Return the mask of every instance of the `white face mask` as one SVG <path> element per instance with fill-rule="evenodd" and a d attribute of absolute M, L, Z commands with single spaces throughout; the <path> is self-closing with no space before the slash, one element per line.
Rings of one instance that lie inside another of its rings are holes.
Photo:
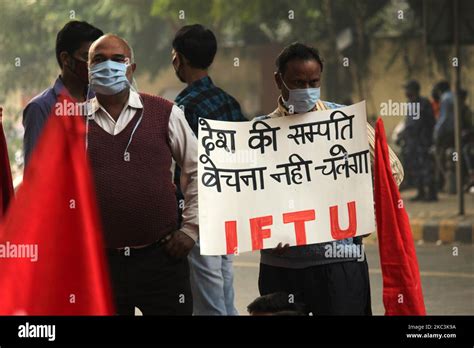
<path fill-rule="evenodd" d="M 130 87 L 130 83 L 126 76 L 127 69 L 130 64 L 117 62 L 110 60 L 106 60 L 89 68 L 89 80 L 91 89 L 96 93 L 106 95 L 115 95 Z"/>
<path fill-rule="evenodd" d="M 281 79 L 283 84 L 289 92 L 289 96 L 287 101 L 282 98 L 284 104 L 289 110 L 293 110 L 294 113 L 305 113 L 310 111 L 315 107 L 316 103 L 320 98 L 320 87 L 315 88 L 293 89 L 288 88 L 288 87 L 284 81 L 282 75 L 280 74 Z"/>

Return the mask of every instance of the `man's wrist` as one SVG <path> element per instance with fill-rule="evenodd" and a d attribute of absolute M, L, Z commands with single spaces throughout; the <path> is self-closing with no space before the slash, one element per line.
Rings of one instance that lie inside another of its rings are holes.
<path fill-rule="evenodd" d="M 195 242 L 197 242 L 198 238 L 198 236 L 197 232 L 192 230 L 193 229 L 187 228 L 184 225 L 179 231 L 183 232 L 185 234 L 189 237 Z"/>

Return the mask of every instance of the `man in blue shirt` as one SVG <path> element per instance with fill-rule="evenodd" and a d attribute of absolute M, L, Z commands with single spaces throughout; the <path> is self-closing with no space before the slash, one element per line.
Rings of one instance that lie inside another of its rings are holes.
<path fill-rule="evenodd" d="M 32 99 L 23 111 L 23 125 L 25 129 L 24 140 L 24 147 L 25 167 L 26 167 L 44 126 L 54 107 L 60 95 L 67 96 L 81 102 L 86 101 L 88 81 L 88 70 L 87 66 L 88 52 L 90 44 L 104 34 L 101 30 L 85 22 L 75 21 L 70 21 L 58 32 L 56 40 L 56 58 L 61 70 L 61 75 L 57 78 L 53 87 L 47 89 Z"/>
<path fill-rule="evenodd" d="M 175 101 L 178 106 L 183 109 L 186 118 L 194 133 L 198 134 L 198 117 L 216 120 L 231 121 L 242 121 L 246 120 L 242 114 L 239 103 L 231 96 L 221 89 L 215 86 L 208 74 L 208 68 L 212 63 L 217 50 L 217 43 L 213 32 L 198 24 L 183 27 L 177 32 L 173 41 L 172 64 L 180 81 L 188 85 L 177 97 Z M 199 240 L 189 255 L 191 285 L 193 296 L 193 315 L 237 315 L 234 305 L 232 255 L 218 256 L 200 256 Z M 179 168 L 174 176 L 179 191 Z"/>
<path fill-rule="evenodd" d="M 434 88 L 436 89 L 440 97 L 439 110 L 439 116 L 434 127 L 433 136 L 433 141 L 436 153 L 437 171 L 437 180 L 439 183 L 438 187 L 442 190 L 443 186 L 449 192 L 453 193 L 454 191 L 449 179 L 450 173 L 453 174 L 454 167 L 449 166 L 452 161 L 450 153 L 454 152 L 455 142 L 454 104 L 454 96 L 450 89 L 450 83 L 444 80 L 437 83 Z"/>
<path fill-rule="evenodd" d="M 439 147 L 445 148 L 454 146 L 454 104 L 453 93 L 451 92 L 449 83 L 446 81 L 442 81 L 437 84 L 438 90 L 440 94 L 440 114 L 434 128 L 434 132 L 433 136 L 435 144 Z"/>

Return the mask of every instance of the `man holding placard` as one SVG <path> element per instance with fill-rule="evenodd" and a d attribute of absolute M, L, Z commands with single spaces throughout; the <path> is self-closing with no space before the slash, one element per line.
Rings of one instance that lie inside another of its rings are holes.
<path fill-rule="evenodd" d="M 281 92 L 276 110 L 267 116 L 258 117 L 252 122 L 226 122 L 200 118 L 198 147 L 199 205 L 201 255 L 222 255 L 261 250 L 259 288 L 261 295 L 282 292 L 288 293 L 288 301 L 305 303 L 307 311 L 317 315 L 370 315 L 371 310 L 368 268 L 361 238 L 375 231 L 375 224 L 371 167 L 374 149 L 374 130 L 367 122 L 365 102 L 345 106 L 320 101 L 320 84 L 323 63 L 316 49 L 296 42 L 284 49 L 277 59 L 276 83 Z M 403 180 L 403 169 L 394 153 L 390 152 L 392 171 L 398 184 Z"/>
<path fill-rule="evenodd" d="M 293 295 L 300 296 L 314 315 L 371 315 L 370 288 L 367 262 L 364 255 L 362 261 L 352 258 L 334 257 L 335 253 L 327 253 L 338 244 L 347 245 L 353 244 L 362 249 L 362 237 L 355 237 L 334 242 L 292 247 L 279 245 L 273 250 L 262 250 L 259 279 L 259 288 L 261 295 L 282 291 L 286 291 L 291 301 Z M 339 108 L 343 106 L 320 100 L 320 88 L 323 63 L 316 49 L 299 43 L 294 43 L 284 49 L 277 58 L 276 63 L 275 81 L 281 92 L 276 110 L 262 119 L 268 119 L 315 111 Z M 399 185 L 403 178 L 403 169 L 396 155 L 391 151 L 390 156 L 395 179 Z M 373 160 L 374 136 L 374 129 L 367 123 L 367 131 L 370 148 L 371 160 Z"/>

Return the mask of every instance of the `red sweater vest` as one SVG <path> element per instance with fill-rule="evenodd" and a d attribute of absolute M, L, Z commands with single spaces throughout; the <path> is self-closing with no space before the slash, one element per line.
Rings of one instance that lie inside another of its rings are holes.
<path fill-rule="evenodd" d="M 89 122 L 88 151 L 96 188 L 106 247 L 117 248 L 145 245 L 156 241 L 177 228 L 177 204 L 175 191 L 170 170 L 172 161 L 168 130 L 169 118 L 173 104 L 162 98 L 140 93 L 143 104 L 143 117 L 134 134 L 133 139 L 127 151 L 129 155 L 124 154 L 132 132 L 140 117 L 141 110 L 137 111 L 133 118 L 122 132 L 114 136 L 106 132 L 93 121 Z"/>

